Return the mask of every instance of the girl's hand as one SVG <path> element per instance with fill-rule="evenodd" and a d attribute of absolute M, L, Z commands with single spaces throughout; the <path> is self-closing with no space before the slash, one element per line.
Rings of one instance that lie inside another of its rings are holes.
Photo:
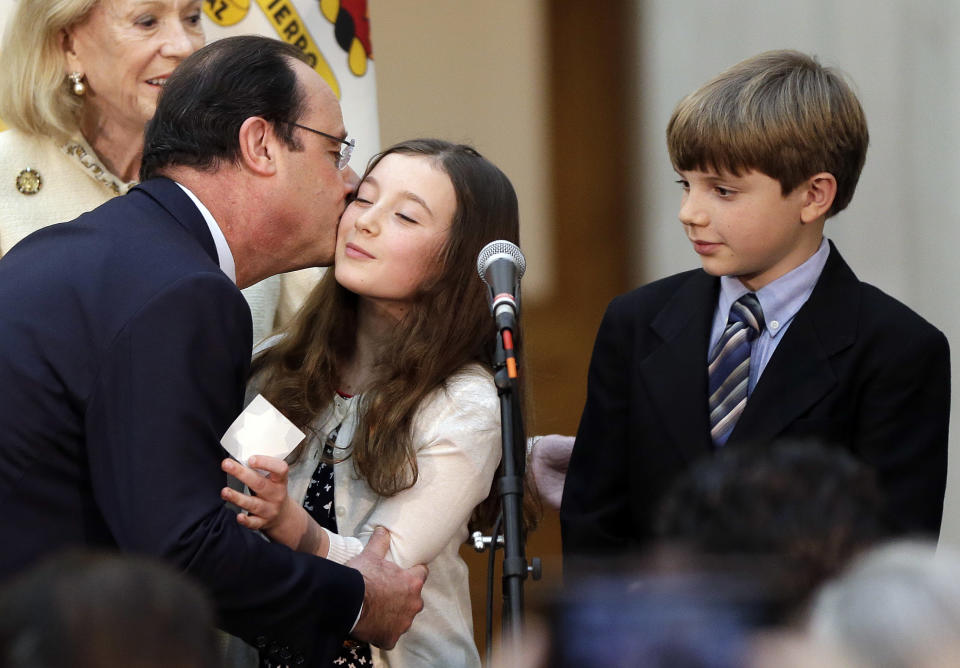
<path fill-rule="evenodd" d="M 273 457 L 259 455 L 249 458 L 249 466 L 245 466 L 230 458 L 224 459 L 220 468 L 245 484 L 250 493 L 245 493 L 226 487 L 221 491 L 221 497 L 248 512 L 238 514 L 238 523 L 250 529 L 262 530 L 270 534 L 274 530 L 282 527 L 293 519 L 295 507 L 287 493 L 288 465 L 283 460 Z M 254 469 L 267 473 L 261 473 Z"/>
<path fill-rule="evenodd" d="M 290 499 L 287 492 L 288 465 L 282 460 L 267 456 L 254 456 L 249 459 L 249 468 L 229 458 L 222 461 L 222 469 L 245 484 L 250 493 L 246 494 L 227 487 L 222 490 L 221 497 L 246 511 L 238 514 L 237 519 L 238 523 L 250 529 L 263 531 L 272 541 L 281 543 L 297 551 L 326 557 L 329 550 L 329 539 L 324 529 L 311 518 L 305 509 Z M 264 475 L 253 469 L 265 471 Z"/>

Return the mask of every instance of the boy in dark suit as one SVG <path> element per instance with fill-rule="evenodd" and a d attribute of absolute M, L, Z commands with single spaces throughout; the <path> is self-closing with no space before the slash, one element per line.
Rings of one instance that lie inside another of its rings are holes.
<path fill-rule="evenodd" d="M 848 451 L 875 469 L 895 531 L 938 533 L 945 485 L 949 404 L 949 349 L 943 334 L 897 300 L 859 281 L 823 233 L 824 222 L 850 203 L 865 157 L 869 137 L 864 114 L 854 93 L 838 73 L 795 51 L 762 53 L 732 67 L 678 103 L 667 127 L 668 150 L 683 191 L 679 219 L 704 267 L 654 282 L 611 301 L 600 327 L 589 371 L 587 397 L 564 489 L 561 514 L 564 557 L 613 554 L 643 547 L 652 537 L 651 517 L 666 487 L 698 457 L 722 449 L 788 437 L 813 439 Z"/>

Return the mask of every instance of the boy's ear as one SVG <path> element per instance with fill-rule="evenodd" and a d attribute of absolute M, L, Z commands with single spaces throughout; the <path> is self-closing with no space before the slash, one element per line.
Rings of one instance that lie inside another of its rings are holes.
<path fill-rule="evenodd" d="M 837 183 L 835 177 L 827 172 L 822 172 L 813 176 L 801 187 L 805 188 L 803 204 L 801 211 L 801 219 L 803 223 L 811 223 L 826 216 L 834 200 L 837 190 Z"/>
<path fill-rule="evenodd" d="M 276 173 L 277 138 L 270 123 L 262 117 L 248 117 L 242 124 L 239 133 L 239 145 L 241 162 L 247 168 L 257 174 L 265 176 Z"/>

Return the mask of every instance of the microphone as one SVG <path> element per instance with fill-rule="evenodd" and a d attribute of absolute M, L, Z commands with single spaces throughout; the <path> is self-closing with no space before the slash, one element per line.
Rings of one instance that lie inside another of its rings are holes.
<path fill-rule="evenodd" d="M 477 267 L 479 276 L 488 287 L 491 301 L 490 307 L 499 329 L 514 329 L 519 311 L 519 282 L 525 271 L 525 259 L 519 248 L 514 244 L 505 240 L 497 240 L 489 243 L 482 248 L 478 256 Z"/>

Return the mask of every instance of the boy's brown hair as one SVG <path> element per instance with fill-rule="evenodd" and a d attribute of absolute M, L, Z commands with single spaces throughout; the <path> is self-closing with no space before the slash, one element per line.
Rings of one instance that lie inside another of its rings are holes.
<path fill-rule="evenodd" d="M 808 178 L 820 172 L 832 173 L 837 182 L 837 191 L 827 218 L 843 210 L 851 200 L 864 163 L 869 137 L 864 112 L 854 92 L 839 72 L 821 65 L 812 57 L 796 51 L 780 50 L 765 52 L 736 64 L 683 99 L 676 107 L 667 126 L 667 144 L 672 163 L 677 170 L 722 170 L 738 175 L 755 170 L 777 179 L 785 196 Z"/>

